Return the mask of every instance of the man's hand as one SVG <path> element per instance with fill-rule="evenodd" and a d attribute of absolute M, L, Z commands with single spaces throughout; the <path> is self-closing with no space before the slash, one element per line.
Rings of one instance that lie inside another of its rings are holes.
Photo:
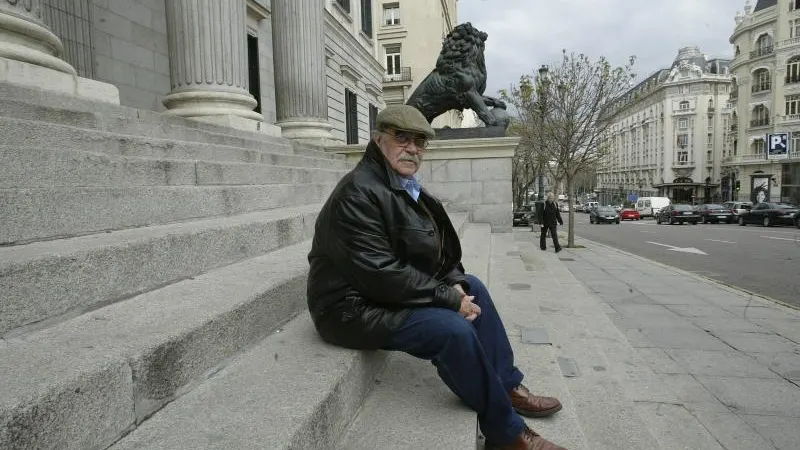
<path fill-rule="evenodd" d="M 463 316 L 467 320 L 472 322 L 482 312 L 479 306 L 473 303 L 474 299 L 474 296 L 468 296 L 465 292 L 460 284 L 456 284 L 452 286 L 461 294 L 461 305 L 459 310 L 459 314 Z"/>

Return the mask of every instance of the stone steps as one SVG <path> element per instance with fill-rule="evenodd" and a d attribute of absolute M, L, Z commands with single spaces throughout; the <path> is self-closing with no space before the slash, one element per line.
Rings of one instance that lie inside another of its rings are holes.
<path fill-rule="evenodd" d="M 311 145 L 294 143 L 262 133 L 246 131 L 174 116 L 169 116 L 153 111 L 135 109 L 118 105 L 102 104 L 72 97 L 61 96 L 48 93 L 43 95 L 42 91 L 5 86 L 0 86 L 0 96 L 4 101 L 0 106 L 0 117 L 7 117 L 39 121 L 131 135 L 147 136 L 154 138 L 217 144 L 259 150 L 268 150 L 275 153 L 291 153 L 319 158 L 343 160 L 344 156 L 325 152 L 323 148 Z"/>
<path fill-rule="evenodd" d="M 320 203 L 303 206 L 288 207 L 233 216 L 203 219 L 189 222 L 146 227 L 0 248 L 0 312 L 0 336 L 40 328 L 92 309 L 195 276 L 223 265 L 260 255 L 311 238 Z"/>
<path fill-rule="evenodd" d="M 140 158 L 74 150 L 24 148 L 0 145 L 0 165 L 4 171 L 0 176 L 0 189 L 79 186 L 84 187 L 116 186 L 176 186 L 243 185 L 335 183 L 347 172 L 343 169 L 333 170 L 329 169 L 232 162 L 199 161 L 184 159 L 158 159 Z"/>
<path fill-rule="evenodd" d="M 17 244 L 38 240 L 51 239 L 131 228 L 201 219 L 208 217 L 233 215 L 291 206 L 321 203 L 333 188 L 333 183 L 322 184 L 284 184 L 241 186 L 153 186 L 131 187 L 88 187 L 22 188 L 0 189 L 0 215 L 3 219 L 3 225 L 0 229 L 0 245 Z"/>
<path fill-rule="evenodd" d="M 0 353 L 0 427 L 0 449 L 54 448 L 65 449 L 106 448 L 172 400 L 189 391 L 229 363 L 232 358 L 273 334 L 275 329 L 305 309 L 308 240 L 258 257 L 235 263 L 87 313 L 45 329 L 4 341 Z M 293 401 L 284 405 L 288 415 L 302 404 Z M 275 340 L 285 346 L 283 335 L 277 334 Z M 293 345 L 290 352 L 297 354 L 304 350 Z M 322 361 L 315 350 L 307 356 Z M 257 418 L 264 427 L 269 415 Z M 264 382 L 279 381 L 265 374 Z M 304 366 L 305 370 L 314 371 L 316 366 Z M 269 352 L 270 360 L 280 360 Z M 300 343 L 288 337 L 288 343 Z M 263 363 L 250 359 L 251 364 Z"/>
<path fill-rule="evenodd" d="M 477 419 L 475 413 L 465 406 L 460 401 L 439 378 L 435 368 L 430 362 L 415 358 L 399 351 L 389 355 L 386 370 L 377 377 L 375 386 L 364 401 L 363 406 L 340 440 L 336 448 L 340 450 L 405 449 L 428 449 L 459 450 L 475 448 Z M 475 224 L 466 223 L 467 213 L 450 213 L 451 221 L 461 237 L 463 250 L 467 254 L 475 254 L 472 249 L 489 239 L 490 229 L 477 225 L 478 232 L 472 228 Z M 484 253 L 480 256 L 488 262 L 488 254 Z"/>
<path fill-rule="evenodd" d="M 4 144 L 19 147 L 21 152 L 28 148 L 51 149 L 94 152 L 114 155 L 161 159 L 178 159 L 262 163 L 284 166 L 305 167 L 346 170 L 351 166 L 343 159 L 333 159 L 326 157 L 313 157 L 272 151 L 272 148 L 257 150 L 228 145 L 155 138 L 142 135 L 131 135 L 28 120 L 5 117 L 0 117 L 0 133 L 4 138 Z"/>

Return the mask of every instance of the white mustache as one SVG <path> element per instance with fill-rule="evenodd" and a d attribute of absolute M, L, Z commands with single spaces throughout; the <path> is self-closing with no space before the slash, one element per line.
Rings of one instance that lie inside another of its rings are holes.
<path fill-rule="evenodd" d="M 417 155 L 405 154 L 406 155 L 402 155 L 399 159 L 399 161 L 409 161 L 419 165 L 422 159 L 421 156 Z"/>

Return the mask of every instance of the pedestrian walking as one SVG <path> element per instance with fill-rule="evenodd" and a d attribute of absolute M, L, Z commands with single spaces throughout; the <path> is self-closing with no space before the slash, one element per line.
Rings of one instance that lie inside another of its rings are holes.
<path fill-rule="evenodd" d="M 557 224 L 563 225 L 563 221 L 553 193 L 549 192 L 547 195 L 544 205 L 541 209 L 539 220 L 541 225 L 540 242 L 540 247 L 542 251 L 546 250 L 546 236 L 549 229 L 551 235 L 556 254 L 562 250 L 562 248 L 559 243 L 557 232 Z"/>

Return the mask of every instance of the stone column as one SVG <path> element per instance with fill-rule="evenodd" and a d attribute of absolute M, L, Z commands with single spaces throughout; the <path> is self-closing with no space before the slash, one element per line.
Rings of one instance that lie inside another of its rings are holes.
<path fill-rule="evenodd" d="M 41 21 L 41 0 L 0 0 L 0 57 L 51 69 L 70 75 L 77 75 L 75 70 L 70 64 L 59 58 L 63 52 L 63 45 L 58 37 L 49 30 Z"/>
<path fill-rule="evenodd" d="M 277 125 L 281 127 L 283 137 L 322 144 L 327 143 L 331 138 L 327 114 L 327 100 L 324 43 L 324 3 L 320 0 L 272 0 L 273 26 L 273 45 L 274 55 Z"/>
<path fill-rule="evenodd" d="M 168 0 L 166 4 L 166 12 L 170 61 L 171 91 L 162 101 L 169 110 L 167 114 L 198 118 L 243 118 L 263 122 L 263 116 L 252 110 L 258 103 L 248 91 L 248 67 L 246 37 L 246 2 L 239 0 Z"/>

